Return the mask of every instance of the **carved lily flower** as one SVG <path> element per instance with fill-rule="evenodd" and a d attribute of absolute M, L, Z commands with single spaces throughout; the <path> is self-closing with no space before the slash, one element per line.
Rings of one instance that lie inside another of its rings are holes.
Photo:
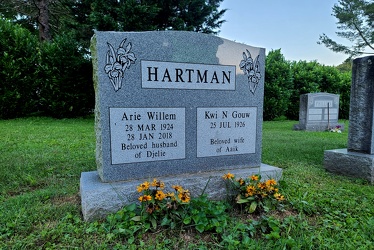
<path fill-rule="evenodd" d="M 106 56 L 106 64 L 104 69 L 110 80 L 113 86 L 115 91 L 118 91 L 122 86 L 122 80 L 125 74 L 125 70 L 129 68 L 131 64 L 135 63 L 136 59 L 134 53 L 130 52 L 131 48 L 132 48 L 132 44 L 130 43 L 125 47 L 126 38 L 121 43 L 116 53 L 113 47 L 110 43 L 107 43 L 109 49 Z"/>
<path fill-rule="evenodd" d="M 130 68 L 130 64 L 132 63 L 134 64 L 136 60 L 135 54 L 131 52 L 130 51 L 132 47 L 132 44 L 130 43 L 129 42 L 125 49 L 124 46 L 125 41 L 126 43 L 126 39 L 125 39 L 121 42 L 120 46 L 117 51 L 117 61 L 121 63 L 122 65 L 122 70 L 124 70 Z"/>
<path fill-rule="evenodd" d="M 241 70 L 242 69 L 244 72 L 244 74 L 249 75 L 250 72 L 253 68 L 253 60 L 249 51 L 247 50 L 246 50 L 248 54 L 248 57 L 244 51 L 243 54 L 243 61 L 242 59 L 239 65 Z"/>
<path fill-rule="evenodd" d="M 115 63 L 111 65 L 107 64 L 105 67 L 106 72 L 116 92 L 117 91 L 122 87 L 122 79 L 124 75 L 122 70 L 122 66 L 120 63 L 116 62 Z"/>

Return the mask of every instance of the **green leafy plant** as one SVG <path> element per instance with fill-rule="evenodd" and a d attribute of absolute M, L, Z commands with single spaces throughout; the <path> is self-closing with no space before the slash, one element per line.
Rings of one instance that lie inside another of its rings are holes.
<path fill-rule="evenodd" d="M 257 213 L 266 212 L 276 209 L 279 204 L 284 200 L 284 196 L 279 193 L 279 188 L 277 183 L 274 179 L 270 179 L 262 182 L 260 175 L 253 175 L 248 178 L 244 179 L 243 178 L 235 179 L 234 175 L 230 173 L 226 173 L 223 177 L 229 184 L 229 188 L 233 191 L 236 198 L 235 200 L 237 204 L 244 204 L 246 212 L 250 213 L 259 212 Z"/>
<path fill-rule="evenodd" d="M 138 198 L 141 203 L 141 214 L 133 218 L 133 220 L 143 222 L 146 229 L 156 229 L 158 224 L 162 226 L 170 226 L 171 229 L 175 228 L 178 223 L 184 220 L 187 208 L 186 207 L 189 203 L 191 199 L 189 191 L 184 189 L 179 185 L 173 185 L 174 192 L 164 192 L 165 185 L 161 180 L 154 179 L 152 183 L 147 181 L 141 184 L 137 187 L 137 191 L 143 194 Z"/>
<path fill-rule="evenodd" d="M 158 226 L 165 227 L 172 229 L 192 227 L 201 233 L 205 231 L 209 231 L 222 232 L 229 218 L 226 212 L 228 206 L 221 202 L 214 202 L 209 200 L 205 194 L 195 198 L 191 198 L 190 192 L 179 185 L 172 185 L 173 192 L 164 192 L 165 185 L 161 180 L 154 179 L 152 183 L 147 181 L 141 184 L 137 188 L 137 190 L 141 195 L 138 200 L 141 202 L 139 215 L 133 217 L 132 220 L 143 224 L 143 226 L 146 230 L 155 230 Z"/>

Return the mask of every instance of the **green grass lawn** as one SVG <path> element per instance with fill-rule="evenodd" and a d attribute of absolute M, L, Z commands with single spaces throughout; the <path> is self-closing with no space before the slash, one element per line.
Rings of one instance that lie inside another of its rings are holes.
<path fill-rule="evenodd" d="M 363 180 L 334 175 L 325 171 L 323 167 L 323 152 L 328 149 L 345 148 L 347 141 L 347 130 L 341 133 L 293 131 L 292 127 L 297 121 L 283 121 L 263 122 L 263 137 L 262 162 L 271 165 L 283 168 L 282 192 L 286 197 L 288 205 L 286 211 L 271 214 L 256 218 L 230 211 L 226 226 L 222 233 L 212 232 L 199 233 L 191 229 L 168 230 L 162 229 L 145 233 L 137 233 L 135 238 L 131 241 L 121 233 L 113 219 L 89 223 L 82 221 L 79 192 L 79 180 L 81 172 L 95 170 L 95 139 L 93 118 L 57 120 L 48 118 L 27 118 L 21 119 L 0 121 L 0 249 L 201 249 L 374 249 L 374 187 Z"/>

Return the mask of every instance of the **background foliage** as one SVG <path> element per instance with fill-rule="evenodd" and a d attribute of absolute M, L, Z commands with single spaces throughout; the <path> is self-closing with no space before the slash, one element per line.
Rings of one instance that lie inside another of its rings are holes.
<path fill-rule="evenodd" d="M 2 80 L 0 86 L 0 98 L 1 102 L 0 109 L 0 119 L 7 119 L 26 116 L 36 113 L 58 118 L 69 117 L 75 117 L 87 114 L 92 110 L 94 102 L 94 94 L 92 82 L 92 68 L 90 60 L 85 57 L 85 51 L 81 49 L 78 43 L 68 35 L 63 34 L 56 37 L 53 43 L 39 43 L 38 38 L 29 31 L 19 25 L 15 24 L 0 18 L 0 29 L 2 34 L 0 37 L 0 53 L 5 56 L 0 57 L 0 75 Z"/>
<path fill-rule="evenodd" d="M 37 79 L 37 70 L 38 56 L 35 52 L 38 42 L 37 38 L 31 35 L 29 31 L 23 28 L 18 25 L 14 25 L 7 21 L 0 19 L 0 29 L 1 33 L 0 40 L 0 77 L 1 81 L 0 86 L 0 118 L 10 118 L 23 116 L 30 112 L 35 111 L 36 99 L 36 93 L 35 91 Z"/>
<path fill-rule="evenodd" d="M 281 50 L 269 51 L 266 59 L 265 82 L 264 113 L 264 120 L 271 120 L 282 117 L 292 120 L 299 120 L 299 105 L 300 95 L 308 93 L 322 92 L 326 92 L 340 95 L 339 119 L 349 119 L 349 113 L 350 92 L 351 80 L 351 71 L 342 66 L 340 68 L 331 66 L 322 65 L 315 61 L 308 62 L 306 61 L 287 61 L 281 53 Z"/>
<path fill-rule="evenodd" d="M 350 58 L 364 54 L 374 54 L 374 4 L 372 0 L 339 0 L 337 4 L 334 4 L 332 10 L 332 14 L 337 20 L 337 27 L 339 31 L 335 33 L 339 37 L 348 40 L 348 44 L 344 44 L 339 41 L 333 40 L 327 34 L 322 34 L 319 39 L 319 44 L 323 44 L 328 48 L 335 52 L 347 54 Z"/>
<path fill-rule="evenodd" d="M 218 10 L 221 0 L 186 0 L 182 1 L 162 0 L 147 0 L 143 1 L 129 0 L 116 1 L 90 0 L 73 1 L 69 0 L 38 0 L 37 5 L 47 4 L 49 16 L 50 34 L 38 36 L 39 18 L 34 4 L 29 1 L 15 1 L 3 0 L 0 9 L 0 75 L 2 80 L 0 84 L 0 119 L 7 119 L 37 114 L 59 118 L 83 116 L 88 114 L 94 109 L 94 93 L 92 81 L 92 68 L 88 48 L 93 29 L 122 31 L 143 30 L 185 30 L 216 34 L 224 21 L 222 17 L 226 10 Z M 315 92 L 328 92 L 340 95 L 340 119 L 348 119 L 351 75 L 351 65 L 350 60 L 336 67 L 322 65 L 315 61 L 287 61 L 279 49 L 268 53 L 266 60 L 264 110 L 264 120 L 272 120 L 284 117 L 293 120 L 298 120 L 300 94 Z M 37 37 L 51 37 L 50 41 L 39 42 Z"/>

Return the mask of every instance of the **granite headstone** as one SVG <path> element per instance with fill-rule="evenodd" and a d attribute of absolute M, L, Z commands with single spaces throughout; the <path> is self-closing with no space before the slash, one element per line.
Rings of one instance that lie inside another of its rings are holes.
<path fill-rule="evenodd" d="M 96 31 L 91 46 L 94 70 L 94 78 L 96 98 L 95 117 L 97 171 L 82 173 L 81 180 L 82 209 L 84 217 L 88 220 L 116 210 L 124 203 L 135 201 L 135 187 L 144 179 L 160 178 L 166 183 L 173 181 L 183 185 L 198 196 L 205 187 L 207 193 L 216 197 L 224 197 L 224 186 L 221 176 L 229 171 L 245 176 L 255 173 L 262 173 L 264 177 L 280 178 L 281 170 L 261 163 L 262 133 L 262 121 L 265 67 L 265 50 L 234 42 L 215 36 L 193 32 L 175 31 L 147 32 L 100 32 Z"/>
<path fill-rule="evenodd" d="M 300 96 L 299 123 L 294 125 L 294 130 L 321 131 L 325 131 L 334 128 L 338 126 L 343 130 L 343 124 L 338 124 L 339 110 L 339 95 L 335 94 L 325 93 L 308 93 Z"/>
<path fill-rule="evenodd" d="M 352 73 L 352 80 L 350 100 L 348 139 L 347 148 L 343 149 L 326 150 L 324 153 L 324 165 L 327 170 L 331 172 L 349 176 L 357 177 L 365 179 L 374 185 L 374 135 L 373 131 L 374 113 L 374 56 L 368 56 L 353 60 Z"/>

